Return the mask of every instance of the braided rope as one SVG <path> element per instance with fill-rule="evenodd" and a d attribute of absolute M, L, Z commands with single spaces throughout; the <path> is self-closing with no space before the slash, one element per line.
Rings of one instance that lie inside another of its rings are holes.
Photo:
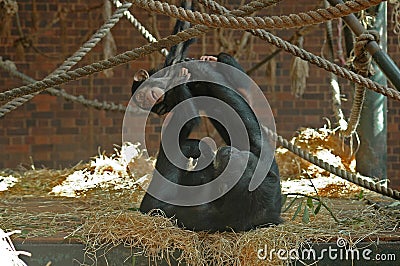
<path fill-rule="evenodd" d="M 93 107 L 100 110 L 113 111 L 117 111 L 122 113 L 126 112 L 126 106 L 121 104 L 116 104 L 112 102 L 105 102 L 107 101 L 100 102 L 97 100 L 91 100 L 87 99 L 82 95 L 76 96 L 69 94 L 62 89 L 58 87 L 54 88 L 48 88 L 47 91 L 50 95 L 62 97 L 66 100 L 79 103 L 87 107 Z M 18 71 L 13 67 L 9 63 L 9 61 L 4 61 L 0 60 L 0 67 L 2 68 L 14 76 L 21 79 L 24 83 L 29 84 L 36 81 L 36 80 Z M 136 113 L 144 112 L 143 110 L 138 108 L 134 109 L 130 108 L 129 110 Z M 22 97 L 13 100 L 17 102 L 14 104 L 18 104 L 17 100 L 25 99 Z M 0 109 L 0 114 L 5 110 Z"/>
<path fill-rule="evenodd" d="M 158 40 L 141 24 L 129 10 L 124 11 L 124 15 L 128 20 L 139 32 L 148 42 L 155 42 Z M 122 6 L 122 3 L 118 0 L 111 0 L 112 3 L 118 8 Z M 168 50 L 164 48 L 159 52 L 166 57 L 168 54 Z"/>
<path fill-rule="evenodd" d="M 225 15 L 208 14 L 184 9 L 170 4 L 152 0 L 133 0 L 132 2 L 136 5 L 147 10 L 166 15 L 183 20 L 188 21 L 194 24 L 200 24 L 216 28 L 220 27 L 236 29 L 277 29 L 299 27 L 317 24 L 341 17 L 363 10 L 381 3 L 384 0 L 355 0 L 329 7 L 325 9 L 318 9 L 315 11 L 302 12 L 297 14 L 265 17 L 241 17 L 233 14 Z"/>
<path fill-rule="evenodd" d="M 263 8 L 265 8 L 276 4 L 284 0 L 255 0 L 245 5 L 241 6 L 236 10 L 232 10 L 231 13 L 232 14 L 236 16 L 244 16 L 252 13 Z M 216 11 L 221 14 L 227 13 L 231 12 L 228 9 L 216 2 L 212 0 L 198 0 L 200 4 L 201 3 L 212 10 Z"/>
<path fill-rule="evenodd" d="M 63 73 L 69 70 L 75 65 L 93 48 L 98 44 L 101 40 L 120 19 L 132 4 L 130 3 L 126 3 L 116 10 L 116 11 L 96 32 L 90 39 L 86 42 L 71 56 L 66 60 L 55 70 L 47 77 L 54 77 Z M 23 95 L 23 96 L 13 100 L 0 107 L 0 117 L 2 117 L 6 114 L 16 109 L 24 104 L 36 96 L 41 91 L 38 91 L 31 94 Z M 52 95 L 56 95 L 55 89 L 53 89 Z M 35 82 L 34 78 L 30 82 Z M 68 96 L 64 98 L 72 98 Z M 5 67 L 4 63 L 2 66 Z"/>
<path fill-rule="evenodd" d="M 273 45 L 307 61 L 312 64 L 317 66 L 355 83 L 393 99 L 400 101 L 400 93 L 392 88 L 383 86 L 375 82 L 338 65 L 296 46 L 266 31 L 266 30 L 259 29 L 249 31 L 254 35 L 264 40 Z M 227 9 L 223 7 L 216 3 L 212 0 L 199 0 L 199 2 L 202 2 L 209 7 L 218 12 L 225 12 Z M 213 4 L 209 3 L 214 2 Z"/>
<path fill-rule="evenodd" d="M 56 76 L 49 77 L 34 83 L 16 88 L 0 93 L 0 101 L 12 99 L 24 95 L 40 91 L 50 87 L 58 85 L 90 75 L 128 62 L 150 53 L 160 50 L 161 48 L 168 47 L 195 37 L 205 33 L 208 28 L 203 26 L 192 28 L 190 28 L 175 35 L 171 35 L 156 42 L 144 45 L 144 46 L 130 50 L 118 55 L 76 69 Z"/>
<path fill-rule="evenodd" d="M 70 81 L 120 65 L 136 59 L 144 55 L 149 54 L 162 48 L 171 46 L 195 37 L 205 33 L 210 29 L 207 26 L 199 25 L 194 26 L 196 27 L 190 28 L 175 35 L 171 35 L 161 39 L 159 41 L 136 48 L 105 60 L 85 66 L 58 76 L 44 79 L 35 83 L 9 90 L 0 94 L 0 101 L 17 97 L 27 94 L 42 90 L 49 87 L 62 84 Z M 256 30 L 251 32 L 266 41 L 295 55 L 309 62 L 336 74 L 337 75 L 362 85 L 367 88 L 394 99 L 400 100 L 400 93 L 394 89 L 385 87 L 326 60 L 320 57 L 316 56 L 285 41 L 263 30 Z"/>
<path fill-rule="evenodd" d="M 231 11 L 226 8 L 218 3 L 212 0 L 197 0 L 205 6 L 221 14 L 230 14 L 236 16 L 245 16 L 253 13 L 260 9 L 265 8 L 282 1 L 283 0 L 255 0 L 245 5 L 241 6 L 237 9 Z M 213 28 L 209 28 L 210 31 Z"/>
<path fill-rule="evenodd" d="M 117 9 L 115 13 L 101 26 L 91 38 L 80 47 L 78 51 L 77 51 L 70 57 L 58 68 L 50 75 L 57 75 L 65 72 L 71 69 L 75 65 L 93 48 L 94 48 L 101 39 L 116 25 L 124 14 L 132 4 L 130 3 L 124 3 L 121 7 Z"/>
<path fill-rule="evenodd" d="M 394 190 L 383 185 L 379 183 L 370 181 L 368 177 L 358 176 L 343 169 L 334 166 L 315 156 L 308 151 L 304 150 L 275 133 L 275 132 L 264 126 L 262 127 L 270 138 L 275 140 L 279 143 L 285 148 L 302 158 L 320 167 L 325 170 L 338 176 L 346 180 L 362 187 L 378 193 L 392 198 L 400 201 L 400 191 Z"/>
<path fill-rule="evenodd" d="M 278 37 L 264 30 L 254 30 L 250 31 L 255 35 L 266 41 L 271 44 L 305 60 L 312 64 L 324 69 L 346 79 L 361 85 L 369 89 L 394 99 L 400 101 L 400 92 L 392 88 L 383 86 L 371 80 L 329 61 L 313 54 L 290 43 L 281 39 Z"/>
<path fill-rule="evenodd" d="M 354 49 L 354 54 L 353 65 L 357 72 L 358 73 L 364 76 L 368 76 L 370 73 L 371 60 L 371 56 L 366 50 L 366 45 L 371 41 L 379 41 L 379 35 L 376 31 L 372 32 L 364 33 L 357 37 L 356 43 Z M 356 84 L 354 97 L 353 104 L 351 109 L 350 118 L 348 122 L 348 127 L 344 130 L 342 132 L 344 136 L 351 136 L 356 130 L 358 126 L 365 97 L 366 90 L 362 85 Z"/>
<path fill-rule="evenodd" d="M 111 68 L 121 64 L 123 64 L 136 59 L 143 55 L 152 53 L 161 47 L 173 46 L 174 45 L 205 33 L 210 29 L 208 27 L 201 25 L 197 25 L 194 27 L 180 32 L 175 35 L 171 35 L 158 41 L 149 44 L 118 55 L 77 69 L 72 71 L 61 74 L 56 77 L 52 76 L 28 85 L 19 87 L 2 93 L 0 93 L 0 101 L 9 98 L 15 98 L 24 95 L 39 92 L 49 87 L 62 84 L 79 78 L 85 76 Z M 243 7 L 249 12 L 253 12 L 252 8 Z M 240 9 L 235 12 L 247 12 Z"/>
<path fill-rule="evenodd" d="M 77 96 L 71 95 L 60 89 L 48 88 L 48 92 L 52 95 L 56 96 L 60 96 L 68 100 L 80 103 L 86 106 L 90 106 L 99 109 L 124 112 L 126 107 L 120 104 L 111 103 L 105 102 L 105 101 L 101 103 L 96 100 L 89 100 L 85 99 L 83 95 Z M 237 14 L 245 14 L 254 12 L 256 8 L 261 8 L 282 0 L 268 0 L 263 2 L 255 1 L 251 2 L 247 5 L 240 7 L 240 9 L 233 11 Z M 22 100 L 27 97 L 29 101 L 33 97 L 32 93 L 31 95 L 26 95 L 20 98 L 18 98 L 4 106 L 2 106 L 6 108 L 0 108 L 0 117 L 9 112 L 15 109 L 20 106 L 27 101 Z M 11 67 L 10 68 L 5 61 L 0 60 L 0 66 L 11 74 L 24 80 L 27 84 L 32 83 L 37 81 Z M 227 12 L 230 12 L 225 8 L 214 2 L 206 0 L 206 2 L 211 3 L 215 3 L 218 8 Z M 119 7 L 122 5 L 118 0 L 116 1 L 113 0 L 113 3 Z M 131 13 L 127 10 L 123 12 L 124 15 Z M 85 51 L 82 50 L 75 53 L 76 54 L 81 54 Z M 83 47 L 87 48 L 91 45 L 83 45 Z M 139 112 L 142 110 L 138 109 L 139 110 L 132 110 L 135 112 Z M 94 36 L 99 37 L 96 33 Z M 118 14 L 120 15 L 120 11 Z M 95 45 L 91 46 L 94 47 Z"/>

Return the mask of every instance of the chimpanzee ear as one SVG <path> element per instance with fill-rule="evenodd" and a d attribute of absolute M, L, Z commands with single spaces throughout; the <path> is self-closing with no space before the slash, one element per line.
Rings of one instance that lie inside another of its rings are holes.
<path fill-rule="evenodd" d="M 149 74 L 146 70 L 142 69 L 138 70 L 134 75 L 134 81 L 141 81 L 145 80 L 149 78 Z"/>

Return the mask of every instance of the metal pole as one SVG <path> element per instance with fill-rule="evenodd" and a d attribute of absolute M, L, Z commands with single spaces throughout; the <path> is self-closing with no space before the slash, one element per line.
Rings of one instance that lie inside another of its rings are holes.
<path fill-rule="evenodd" d="M 361 115 L 360 123 L 357 131 L 360 138 L 360 147 L 356 156 L 357 166 L 357 171 L 365 175 L 377 177 L 380 179 L 386 179 L 387 177 L 386 161 L 387 157 L 387 97 L 370 90 L 366 90 L 365 100 Z M 375 10 L 376 18 L 375 23 L 372 29 L 377 30 L 380 34 L 380 43 L 382 50 L 378 53 L 385 54 L 387 47 L 387 6 L 386 2 L 383 2 L 378 6 L 370 11 L 374 12 Z M 386 78 L 377 66 L 380 62 L 376 62 L 376 64 L 373 64 L 376 73 L 371 79 L 382 85 L 386 85 Z"/>
<path fill-rule="evenodd" d="M 400 90 L 400 70 L 390 57 L 383 51 L 375 41 L 371 41 L 367 46 L 367 50 L 372 56 L 375 62 L 379 67 L 383 73 L 387 78 L 393 85 L 397 90 Z M 349 15 L 342 18 L 349 27 L 354 33 L 357 37 L 366 30 L 364 28 L 353 13 Z M 338 4 L 343 4 L 343 0 L 328 0 L 331 5 L 334 6 Z M 384 3 L 383 1 L 379 6 Z"/>

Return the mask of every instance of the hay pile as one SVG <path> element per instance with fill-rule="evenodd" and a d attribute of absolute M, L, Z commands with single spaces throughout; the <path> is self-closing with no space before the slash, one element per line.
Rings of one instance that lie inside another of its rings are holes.
<path fill-rule="evenodd" d="M 311 152 L 316 156 L 325 161 L 335 166 L 351 172 L 355 172 L 355 154 L 351 153 L 350 147 L 344 144 L 342 139 L 339 138 L 333 131 L 326 128 L 313 129 L 311 128 L 301 128 L 297 136 L 293 137 L 291 140 L 292 143 L 306 150 Z M 314 165 L 292 153 L 285 148 L 279 147 L 276 152 L 276 156 L 282 180 L 293 179 L 300 179 L 306 177 L 305 174 L 312 178 L 322 176 L 332 176 L 332 174 Z"/>
<path fill-rule="evenodd" d="M 150 265 L 154 265 L 158 260 L 173 257 L 179 262 L 185 262 L 189 265 L 285 265 L 289 261 L 281 260 L 273 253 L 264 260 L 260 260 L 257 256 L 257 250 L 267 247 L 268 251 L 282 249 L 287 250 L 296 249 L 308 243 L 324 242 L 333 241 L 340 236 L 354 243 L 359 240 L 372 241 L 383 232 L 397 230 L 395 220 L 389 214 L 369 208 L 363 208 L 359 205 L 355 208 L 341 211 L 339 217 L 343 220 L 342 224 L 337 224 L 326 211 L 322 211 L 307 224 L 302 223 L 301 218 L 293 221 L 289 218 L 293 215 L 294 209 L 284 215 L 286 222 L 279 226 L 260 229 L 242 233 L 217 233 L 211 234 L 194 232 L 177 228 L 173 225 L 175 221 L 161 217 L 151 217 L 133 211 L 129 212 L 121 210 L 116 212 L 112 207 L 96 213 L 87 218 L 81 229 L 77 233 L 83 235 L 86 240 L 88 252 L 94 254 L 96 250 L 103 248 L 107 250 L 118 245 L 135 248 L 139 250 L 135 255 L 142 255 L 149 257 Z M 338 204 L 333 202 L 328 205 Z"/>
<path fill-rule="evenodd" d="M 351 242 L 364 239 L 369 242 L 388 234 L 400 241 L 398 225 L 399 212 L 377 209 L 372 206 L 366 206 L 362 201 L 346 199 L 323 199 L 340 222 L 336 222 L 328 211 L 324 208 L 316 215 L 310 214 L 309 222 L 305 223 L 300 215 L 291 220 L 299 204 L 295 203 L 282 215 L 286 222 L 282 225 L 240 233 L 219 233 L 209 234 L 202 232 L 198 233 L 177 228 L 174 220 L 163 217 L 152 217 L 139 213 L 137 209 L 144 194 L 142 186 L 146 186 L 155 161 L 144 158 L 138 146 L 131 145 L 111 155 L 100 154 L 88 163 L 79 165 L 71 169 L 57 170 L 42 169 L 17 172 L 4 171 L 1 176 L 13 177 L 13 186 L 0 193 L 0 227 L 8 231 L 21 228 L 23 238 L 40 237 L 57 237 L 86 244 L 87 256 L 95 257 L 96 252 L 101 248 L 106 251 L 120 245 L 132 248 L 132 255 L 142 255 L 149 258 L 150 266 L 159 263 L 161 258 L 170 263 L 174 260 L 192 265 L 285 265 L 289 261 L 279 259 L 275 253 L 261 261 L 257 256 L 257 251 L 266 247 L 268 251 L 281 249 L 288 250 L 300 247 L 309 243 L 335 241 L 339 236 L 347 239 Z M 78 188 L 71 192 L 72 197 L 66 193 L 68 187 Z M 289 170 L 289 162 L 280 161 L 281 164 Z M 72 183 L 79 179 L 82 184 Z M 133 156 L 123 156 L 126 152 Z M 293 159 L 290 155 L 285 158 Z"/>
<path fill-rule="evenodd" d="M 314 165 L 294 154 L 285 148 L 279 147 L 276 151 L 276 158 L 279 168 L 282 181 L 282 186 L 283 192 L 290 193 L 296 192 L 311 195 L 316 195 L 316 189 L 319 196 L 328 197 L 353 197 L 361 192 L 361 188 Z M 355 172 L 356 163 L 355 156 L 350 147 L 330 129 L 324 128 L 315 129 L 309 128 L 301 128 L 297 136 L 292 138 L 290 142 L 305 150 L 309 151 L 315 156 L 335 166 L 351 172 Z"/>
<path fill-rule="evenodd" d="M 71 174 L 60 184 L 52 188 L 51 193 L 58 196 L 75 197 L 82 195 L 93 189 L 110 189 L 115 190 L 130 189 L 134 189 L 145 186 L 149 181 L 151 173 L 153 170 L 153 161 L 150 159 L 144 159 L 143 152 L 139 148 L 140 144 L 125 143 L 120 150 L 115 149 L 115 153 L 110 156 L 104 154 L 100 154 L 89 162 L 86 168 L 76 171 Z"/>

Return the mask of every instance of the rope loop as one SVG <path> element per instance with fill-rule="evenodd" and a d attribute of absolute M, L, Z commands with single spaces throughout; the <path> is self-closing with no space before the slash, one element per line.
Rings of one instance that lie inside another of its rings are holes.
<path fill-rule="evenodd" d="M 374 71 L 371 65 L 372 58 L 366 49 L 369 42 L 374 41 L 379 42 L 380 37 L 377 31 L 370 30 L 365 32 L 361 34 L 356 38 L 356 42 L 354 47 L 354 51 L 353 66 L 355 71 L 359 74 L 365 77 L 373 76 Z"/>
<path fill-rule="evenodd" d="M 371 64 L 372 60 L 372 57 L 366 48 L 369 42 L 374 41 L 379 42 L 380 37 L 378 32 L 370 30 L 371 31 L 366 31 L 358 36 L 354 47 L 354 55 L 351 60 L 352 64 L 352 68 L 360 75 L 367 77 L 374 75 L 374 70 Z M 364 85 L 356 84 L 355 87 L 355 91 L 353 103 L 351 110 L 349 121 L 346 129 L 342 130 L 342 134 L 346 137 L 349 137 L 356 133 L 357 128 L 361 117 L 361 113 L 363 105 L 365 98 L 365 93 L 366 89 Z"/>

